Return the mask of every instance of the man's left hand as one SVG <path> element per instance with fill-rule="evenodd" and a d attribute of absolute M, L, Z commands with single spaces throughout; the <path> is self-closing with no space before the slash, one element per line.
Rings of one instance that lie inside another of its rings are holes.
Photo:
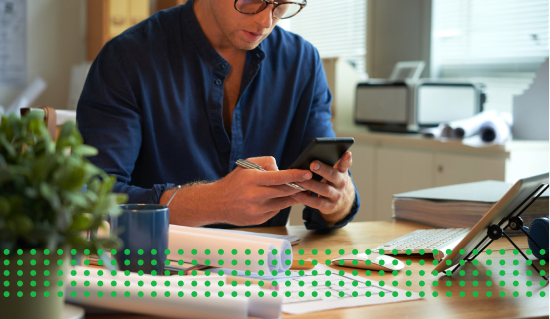
<path fill-rule="evenodd" d="M 292 195 L 296 201 L 305 205 L 319 210 L 327 223 L 331 226 L 335 223 L 341 220 L 350 212 L 355 196 L 355 190 L 347 170 L 352 166 L 352 153 L 347 151 L 333 167 L 317 161 L 313 161 L 310 165 L 311 171 L 323 177 L 322 182 L 311 180 L 297 184 L 314 193 L 318 194 L 318 197 L 312 196 L 307 192 L 303 192 Z"/>

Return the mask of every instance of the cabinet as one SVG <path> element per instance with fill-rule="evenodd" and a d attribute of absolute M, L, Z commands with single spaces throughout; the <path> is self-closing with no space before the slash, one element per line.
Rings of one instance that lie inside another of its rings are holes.
<path fill-rule="evenodd" d="M 513 158 L 519 156 L 510 151 L 508 146 L 499 145 L 482 148 L 476 148 L 464 145 L 459 141 L 453 141 L 444 143 L 436 140 L 426 139 L 416 135 L 380 133 L 368 133 L 360 128 L 354 131 L 337 132 L 338 136 L 351 136 L 355 138 L 355 143 L 351 149 L 353 156 L 352 174 L 361 199 L 361 208 L 354 221 L 370 221 L 375 220 L 386 221 L 391 220 L 393 194 L 433 187 L 485 180 L 506 180 L 506 174 L 510 167 L 510 153 L 514 154 Z M 291 225 L 302 225 L 301 213 L 302 205 L 296 205 L 292 210 L 290 221 Z M 540 170 L 544 171 L 548 167 L 541 166 Z"/>
<path fill-rule="evenodd" d="M 361 198 L 371 199 L 372 203 L 362 207 L 356 218 L 357 221 L 378 220 L 390 221 L 392 214 L 392 208 L 393 194 L 433 187 L 485 180 L 505 180 L 506 167 L 510 154 L 503 145 L 498 145 L 482 148 L 476 148 L 464 145 L 460 141 L 442 142 L 436 140 L 426 139 L 416 135 L 352 132 L 347 133 L 341 132 L 340 136 L 355 136 L 356 142 L 352 149 L 354 154 L 352 172 L 355 180 L 364 176 L 371 176 L 371 181 L 362 181 L 356 184 Z M 363 158 L 360 153 L 355 155 L 354 149 L 371 148 L 374 159 L 373 164 L 365 165 L 366 161 L 373 158 Z M 371 169 L 370 173 L 362 172 Z"/>
<path fill-rule="evenodd" d="M 87 61 L 93 61 L 105 43 L 128 28 L 138 23 L 150 15 L 150 0 L 87 0 Z"/>
<path fill-rule="evenodd" d="M 156 0 L 156 11 L 158 11 L 166 9 L 179 5 L 186 3 L 186 0 Z"/>
<path fill-rule="evenodd" d="M 403 148 L 385 145 L 375 146 L 375 166 L 373 174 L 374 178 L 373 191 L 374 211 L 370 213 L 361 209 L 362 217 L 368 220 L 389 220 L 391 216 L 391 206 L 393 194 L 417 189 L 428 188 L 433 185 L 433 176 L 434 156 L 430 151 L 426 151 Z M 354 157 L 354 164 L 352 168 L 352 172 L 361 171 L 364 160 L 358 157 L 359 167 L 355 166 L 356 162 Z M 358 189 L 360 197 L 366 191 Z M 388 217 L 388 208 L 390 208 L 390 213 Z"/>
<path fill-rule="evenodd" d="M 485 180 L 505 180 L 505 162 L 506 158 L 502 158 L 497 156 L 492 156 L 473 154 L 451 154 L 436 152 L 434 155 L 434 175 L 433 187 Z"/>
<path fill-rule="evenodd" d="M 128 28 L 140 22 L 150 16 L 152 2 L 157 4 L 152 11 L 158 11 L 179 5 L 185 3 L 185 0 L 91 0 L 87 0 L 87 61 L 93 61 L 106 42 L 118 35 Z"/>
<path fill-rule="evenodd" d="M 459 141 L 442 142 L 414 135 L 383 133 L 367 133 L 364 128 L 350 126 L 349 130 L 336 132 L 339 137 L 355 137 L 355 143 L 350 150 L 353 154 L 352 174 L 361 199 L 361 208 L 354 221 L 391 221 L 393 194 L 433 187 L 487 180 L 498 180 L 513 183 L 519 179 L 548 172 L 549 162 L 549 141 L 510 141 L 505 144 L 479 148 L 464 145 Z M 303 225 L 302 214 L 303 205 L 296 205 L 292 208 L 289 225 Z"/>

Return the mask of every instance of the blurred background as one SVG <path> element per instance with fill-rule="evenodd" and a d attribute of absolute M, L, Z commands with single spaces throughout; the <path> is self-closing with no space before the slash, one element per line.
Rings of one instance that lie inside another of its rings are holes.
<path fill-rule="evenodd" d="M 332 107 L 335 130 L 338 136 L 353 136 L 357 141 L 351 150 L 354 155 L 353 176 L 361 195 L 363 206 L 356 220 L 390 220 L 393 194 L 424 188 L 490 179 L 509 182 L 548 171 L 548 108 L 549 3 L 545 0 L 309 0 L 306 8 L 295 17 L 278 22 L 280 26 L 303 37 L 318 48 L 334 98 Z M 0 105 L 5 113 L 12 112 L 22 106 L 46 105 L 59 110 L 74 110 L 90 64 L 107 41 L 158 11 L 183 4 L 183 0 L 0 0 Z M 454 136 L 457 121 L 481 115 L 492 124 L 495 136 L 491 141 L 484 140 L 479 127 L 469 136 Z M 301 214 L 293 212 L 290 224 L 301 224 Z M 451 127 L 447 133 L 442 125 Z"/>

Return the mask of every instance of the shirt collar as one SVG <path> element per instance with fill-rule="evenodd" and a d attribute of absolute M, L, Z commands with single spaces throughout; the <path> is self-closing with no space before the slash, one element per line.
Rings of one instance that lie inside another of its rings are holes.
<path fill-rule="evenodd" d="M 194 0 L 189 0 L 182 7 L 182 25 L 186 30 L 187 28 L 188 35 L 196 47 L 201 57 L 208 63 L 215 67 L 217 67 L 226 62 L 213 47 L 204 33 L 196 17 L 193 7 Z M 261 49 L 262 43 L 260 43 L 257 47 L 252 50 L 248 51 L 254 61 L 255 59 L 259 63 L 264 60 L 266 56 L 265 52 Z"/>

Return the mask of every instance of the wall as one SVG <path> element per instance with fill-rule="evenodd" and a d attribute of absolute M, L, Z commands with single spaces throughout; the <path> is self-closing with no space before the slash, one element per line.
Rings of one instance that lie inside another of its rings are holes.
<path fill-rule="evenodd" d="M 369 0 L 367 14 L 367 71 L 370 78 L 388 78 L 396 62 L 422 60 L 427 63 L 423 73 L 423 77 L 429 76 L 431 25 L 431 0 Z"/>
<path fill-rule="evenodd" d="M 60 109 L 65 109 L 67 105 L 71 67 L 75 64 L 82 63 L 85 59 L 86 37 L 86 4 L 85 0 L 27 0 L 27 79 L 29 83 L 37 76 L 44 78 L 48 84 L 46 91 L 32 105 L 45 105 Z M 24 88 L 0 87 L 0 105 L 9 105 Z"/>

